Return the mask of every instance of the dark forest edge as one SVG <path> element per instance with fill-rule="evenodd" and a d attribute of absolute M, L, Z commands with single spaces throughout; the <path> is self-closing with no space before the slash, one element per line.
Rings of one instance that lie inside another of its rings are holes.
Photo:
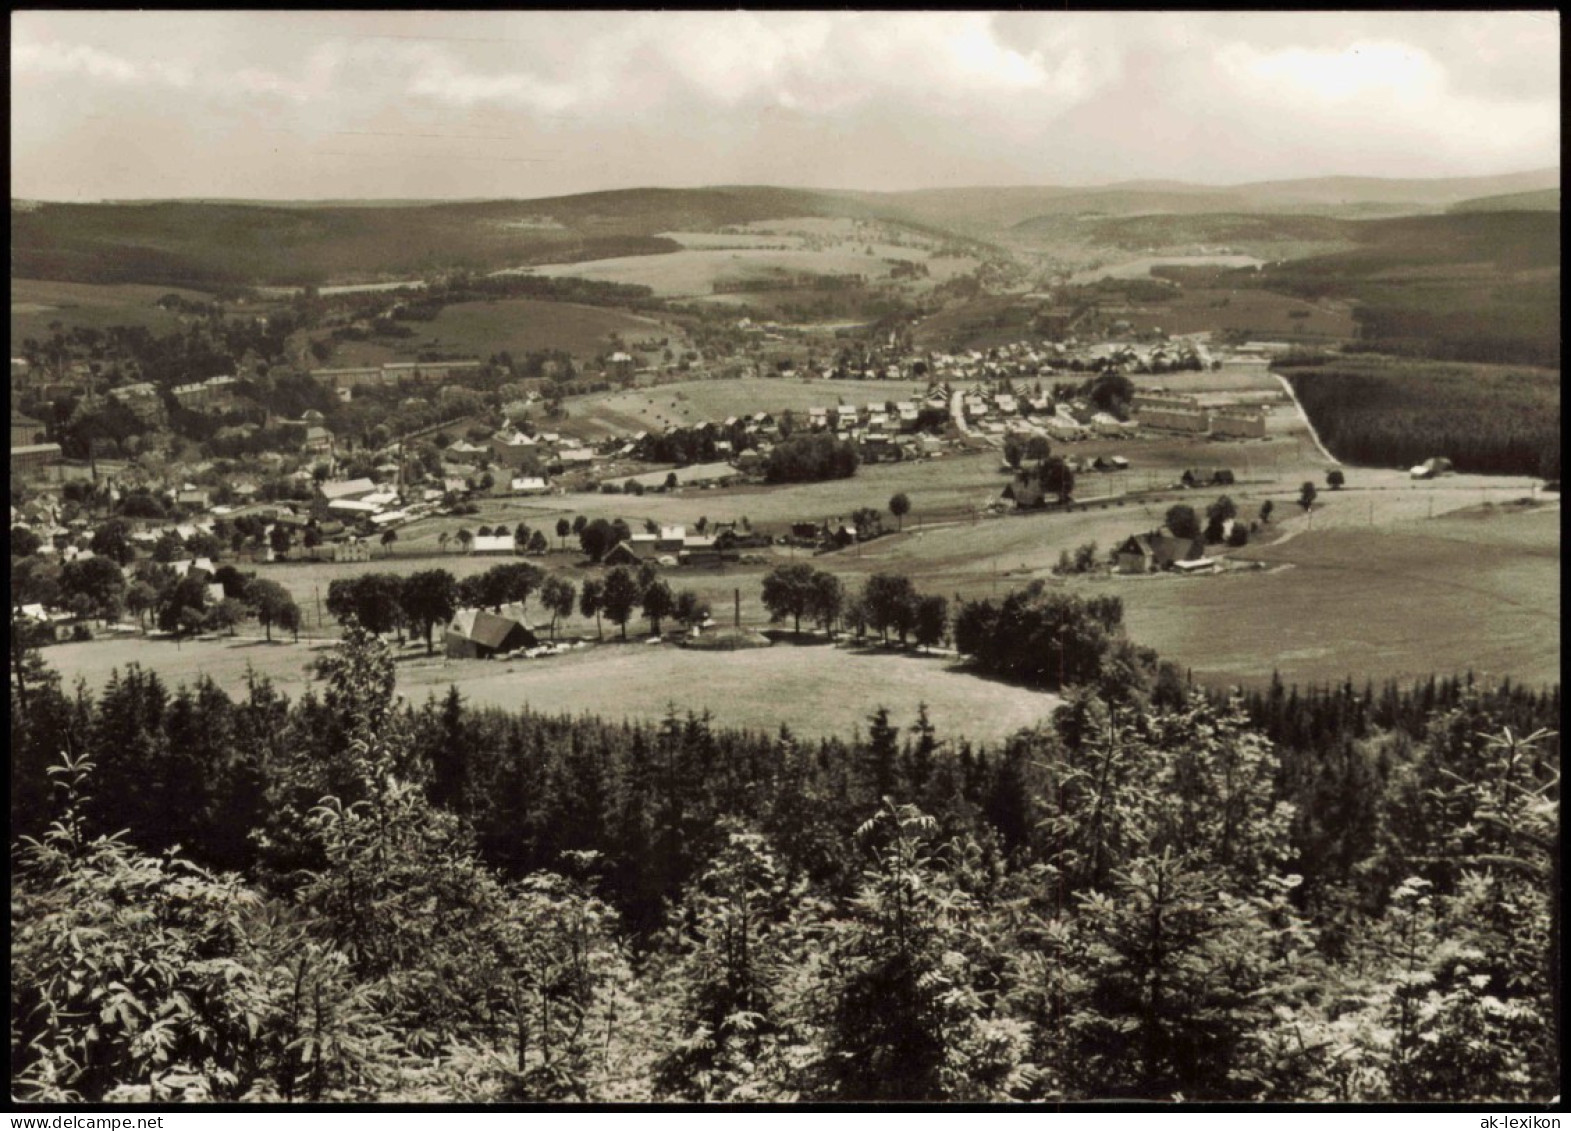
<path fill-rule="evenodd" d="M 1386 358 L 1348 356 L 1315 364 L 1286 366 L 1286 376 L 1318 434 L 1336 458 L 1364 466 L 1411 467 L 1439 455 L 1452 460 L 1458 472 L 1535 476 L 1551 480 L 1561 478 L 1560 381 L 1559 371 Z"/>
<path fill-rule="evenodd" d="M 1411 688 L 1272 689 L 1242 698 L 1200 695 L 1168 679 L 1071 690 L 1056 717 L 991 749 L 937 734 L 922 713 L 905 735 L 881 709 L 864 735 L 818 741 L 726 730 L 678 709 L 651 725 L 470 708 L 455 689 L 420 706 L 396 704 L 391 654 L 354 627 L 322 664 L 322 684 L 291 704 L 260 678 L 236 701 L 207 680 L 171 693 L 154 673 L 130 667 L 94 697 L 69 691 L 28 652 L 26 700 L 12 696 L 13 1093 L 31 1100 L 1021 1100 L 1544 1100 L 1558 1081 L 1558 686 L 1545 692 L 1434 679 Z"/>

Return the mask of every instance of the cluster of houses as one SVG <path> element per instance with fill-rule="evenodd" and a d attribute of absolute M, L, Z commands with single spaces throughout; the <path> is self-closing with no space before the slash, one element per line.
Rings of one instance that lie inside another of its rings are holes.
<path fill-rule="evenodd" d="M 504 420 L 504 425 L 483 442 L 460 439 L 448 445 L 442 452 L 444 478 L 461 482 L 483 464 L 493 465 L 506 476 L 509 493 L 519 496 L 545 495 L 555 490 L 549 476 L 560 476 L 593 469 L 602 456 L 600 452 L 583 444 L 576 438 L 549 431 L 527 432 Z"/>

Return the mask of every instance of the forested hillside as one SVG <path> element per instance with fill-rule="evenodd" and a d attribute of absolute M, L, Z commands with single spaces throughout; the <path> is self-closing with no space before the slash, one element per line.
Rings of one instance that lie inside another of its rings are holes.
<path fill-rule="evenodd" d="M 990 750 L 879 711 L 861 736 L 821 741 L 723 731 L 677 711 L 656 727 L 468 709 L 457 694 L 416 707 L 397 704 L 388 649 L 355 628 L 322 663 L 321 691 L 289 704 L 259 679 L 237 703 L 208 683 L 174 692 L 133 667 L 95 698 L 67 691 L 29 654 L 12 700 L 12 1092 L 25 1100 L 473 1101 L 766 1100 L 1545 1100 L 1558 1088 L 1558 739 L 1538 729 L 1558 718 L 1559 695 L 1443 683 L 1412 690 L 1272 691 L 1251 701 L 1209 701 L 1167 678 L 1108 701 L 1076 691 L 1054 720 Z"/>
<path fill-rule="evenodd" d="M 1368 466 L 1411 467 L 1437 455 L 1451 459 L 1459 471 L 1559 478 L 1561 444 L 1560 415 L 1560 377 L 1558 371 L 1351 357 L 1333 363 L 1286 369 L 1299 401 L 1325 443 L 1337 458 Z"/>

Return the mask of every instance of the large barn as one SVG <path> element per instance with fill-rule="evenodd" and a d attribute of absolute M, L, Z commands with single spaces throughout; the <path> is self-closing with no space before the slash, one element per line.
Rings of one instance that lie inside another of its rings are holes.
<path fill-rule="evenodd" d="M 517 619 L 477 609 L 461 609 L 455 616 L 444 636 L 444 651 L 449 658 L 486 658 L 520 648 L 534 647 L 539 643 L 538 638 L 529 627 Z"/>

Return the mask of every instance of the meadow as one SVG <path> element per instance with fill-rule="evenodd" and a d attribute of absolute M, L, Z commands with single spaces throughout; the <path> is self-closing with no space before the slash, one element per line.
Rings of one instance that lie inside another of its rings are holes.
<path fill-rule="evenodd" d="M 927 385 L 922 382 L 880 381 L 831 381 L 781 377 L 690 381 L 612 392 L 570 397 L 563 400 L 568 419 L 559 423 L 561 431 L 589 438 L 676 426 L 687 426 L 765 411 L 777 415 L 788 409 L 804 420 L 808 408 L 910 399 L 924 395 Z"/>
<path fill-rule="evenodd" d="M 159 298 L 172 293 L 192 301 L 209 302 L 211 296 L 192 290 L 141 284 L 95 284 L 12 278 L 11 283 L 11 336 L 14 347 L 27 337 L 43 340 L 50 335 L 49 323 L 59 321 L 67 325 L 101 329 L 114 325 L 140 325 L 160 334 L 172 332 L 180 327 L 179 314 L 155 306 Z"/>
<path fill-rule="evenodd" d="M 1465 671 L 1532 684 L 1553 681 L 1559 670 L 1559 504 L 1547 496 L 1528 506 L 1532 480 L 1464 474 L 1415 484 L 1399 471 L 1350 469 L 1344 491 L 1326 491 L 1311 515 L 1294 506 L 1299 481 L 1324 478 L 1316 453 L 1297 435 L 1261 443 L 1209 445 L 1200 461 L 1193 441 L 1170 437 L 1119 445 L 1135 457 L 1135 470 L 1116 476 L 1086 476 L 1078 496 L 1087 502 L 1110 490 L 1162 488 L 1142 497 L 1074 511 L 977 518 L 972 511 L 1002 489 L 997 452 L 865 468 L 852 480 L 787 488 L 488 501 L 480 516 L 422 521 L 402 531 L 393 553 L 364 564 L 278 563 L 249 567 L 289 589 L 305 613 L 305 641 L 266 645 L 255 634 L 182 642 L 126 636 L 49 648 L 45 655 L 67 678 L 99 687 L 113 668 L 141 662 L 178 684 L 206 672 L 226 688 L 243 688 L 250 667 L 296 695 L 308 685 L 311 656 L 338 630 L 321 603 L 333 578 L 441 567 L 463 578 L 510 558 L 438 551 L 439 531 L 522 520 L 551 534 L 551 552 L 532 561 L 577 583 L 602 572 L 554 537 L 555 518 L 577 514 L 670 522 L 750 518 L 759 527 L 884 505 L 894 488 L 908 491 L 914 505 L 903 532 L 820 557 L 778 546 L 763 553 L 770 563 L 800 560 L 835 573 L 851 591 L 876 571 L 908 574 L 922 592 L 973 599 L 1001 595 L 1032 580 L 1123 598 L 1130 637 L 1212 686 L 1263 685 L 1276 670 L 1289 682 L 1399 678 Z M 511 665 L 427 658 L 411 643 L 400 662 L 400 689 L 416 701 L 456 683 L 472 701 L 617 717 L 659 718 L 672 700 L 711 710 L 722 723 L 772 729 L 784 720 L 802 734 L 846 733 L 880 702 L 905 726 L 925 700 L 941 731 L 993 739 L 1032 722 L 1048 709 L 1039 694 L 973 677 L 944 659 L 790 645 L 739 653 L 690 652 L 638 643 Z M 1251 546 L 1228 555 L 1266 568 L 1204 577 L 1107 577 L 1062 581 L 1050 572 L 1060 553 L 1094 540 L 1104 554 L 1124 536 L 1158 526 L 1168 506 L 1182 501 L 1201 509 L 1225 490 L 1249 518 L 1270 498 L 1277 515 Z M 759 585 L 772 564 L 665 570 L 673 590 L 692 589 L 728 624 L 736 603 L 743 625 L 766 626 Z M 1242 450 L 1254 452 L 1249 474 L 1231 488 L 1171 489 L 1175 470 L 1199 462 L 1240 467 Z M 563 637 L 615 639 L 618 629 L 574 614 L 558 626 Z M 647 621 L 637 616 L 628 626 L 631 641 L 647 633 Z"/>
<path fill-rule="evenodd" d="M 398 693 L 416 704 L 455 685 L 470 704 L 619 719 L 658 720 L 674 705 L 680 713 L 709 711 L 718 725 L 774 732 L 782 725 L 808 739 L 867 730 L 868 716 L 879 706 L 888 708 L 894 725 L 910 727 L 924 702 L 940 736 L 964 736 L 974 742 L 994 742 L 1045 719 L 1060 701 L 1055 695 L 971 675 L 951 657 L 834 646 L 822 642 L 729 652 L 689 650 L 670 645 L 651 646 L 640 642 L 609 644 L 533 661 L 448 660 L 403 652 L 398 663 Z M 265 675 L 290 697 L 297 697 L 313 682 L 308 670 L 324 645 L 320 642 L 264 644 L 261 640 L 220 638 L 173 643 L 162 639 L 127 638 L 86 645 L 63 645 L 47 650 L 46 659 L 61 672 L 69 688 L 79 677 L 91 691 L 101 688 L 114 670 L 135 662 L 157 671 L 169 686 L 188 685 L 204 674 L 231 693 L 244 694 L 248 674 Z"/>
<path fill-rule="evenodd" d="M 562 350 L 585 362 L 612 349 L 610 334 L 618 334 L 625 338 L 677 337 L 681 330 L 661 320 L 608 307 L 530 299 L 502 299 L 486 302 L 469 302 L 446 305 L 431 322 L 409 323 L 417 335 L 396 346 L 370 342 L 338 342 L 332 364 L 350 366 L 413 358 L 418 350 L 436 350 L 455 355 L 487 357 L 505 351 L 520 359 L 531 351 Z"/>
<path fill-rule="evenodd" d="M 1530 513 L 1495 517 L 1488 538 L 1451 536 L 1457 526 L 1478 520 L 1445 518 L 1383 530 L 1308 530 L 1287 541 L 1238 552 L 1233 556 L 1267 562 L 1267 571 L 1192 578 L 1116 579 L 1086 587 L 1122 596 L 1130 637 L 1192 671 L 1196 680 L 1215 685 L 1263 686 L 1277 670 L 1287 683 L 1409 679 L 1471 671 L 1481 678 L 1545 686 L 1560 680 L 1559 511 L 1557 506 Z"/>

